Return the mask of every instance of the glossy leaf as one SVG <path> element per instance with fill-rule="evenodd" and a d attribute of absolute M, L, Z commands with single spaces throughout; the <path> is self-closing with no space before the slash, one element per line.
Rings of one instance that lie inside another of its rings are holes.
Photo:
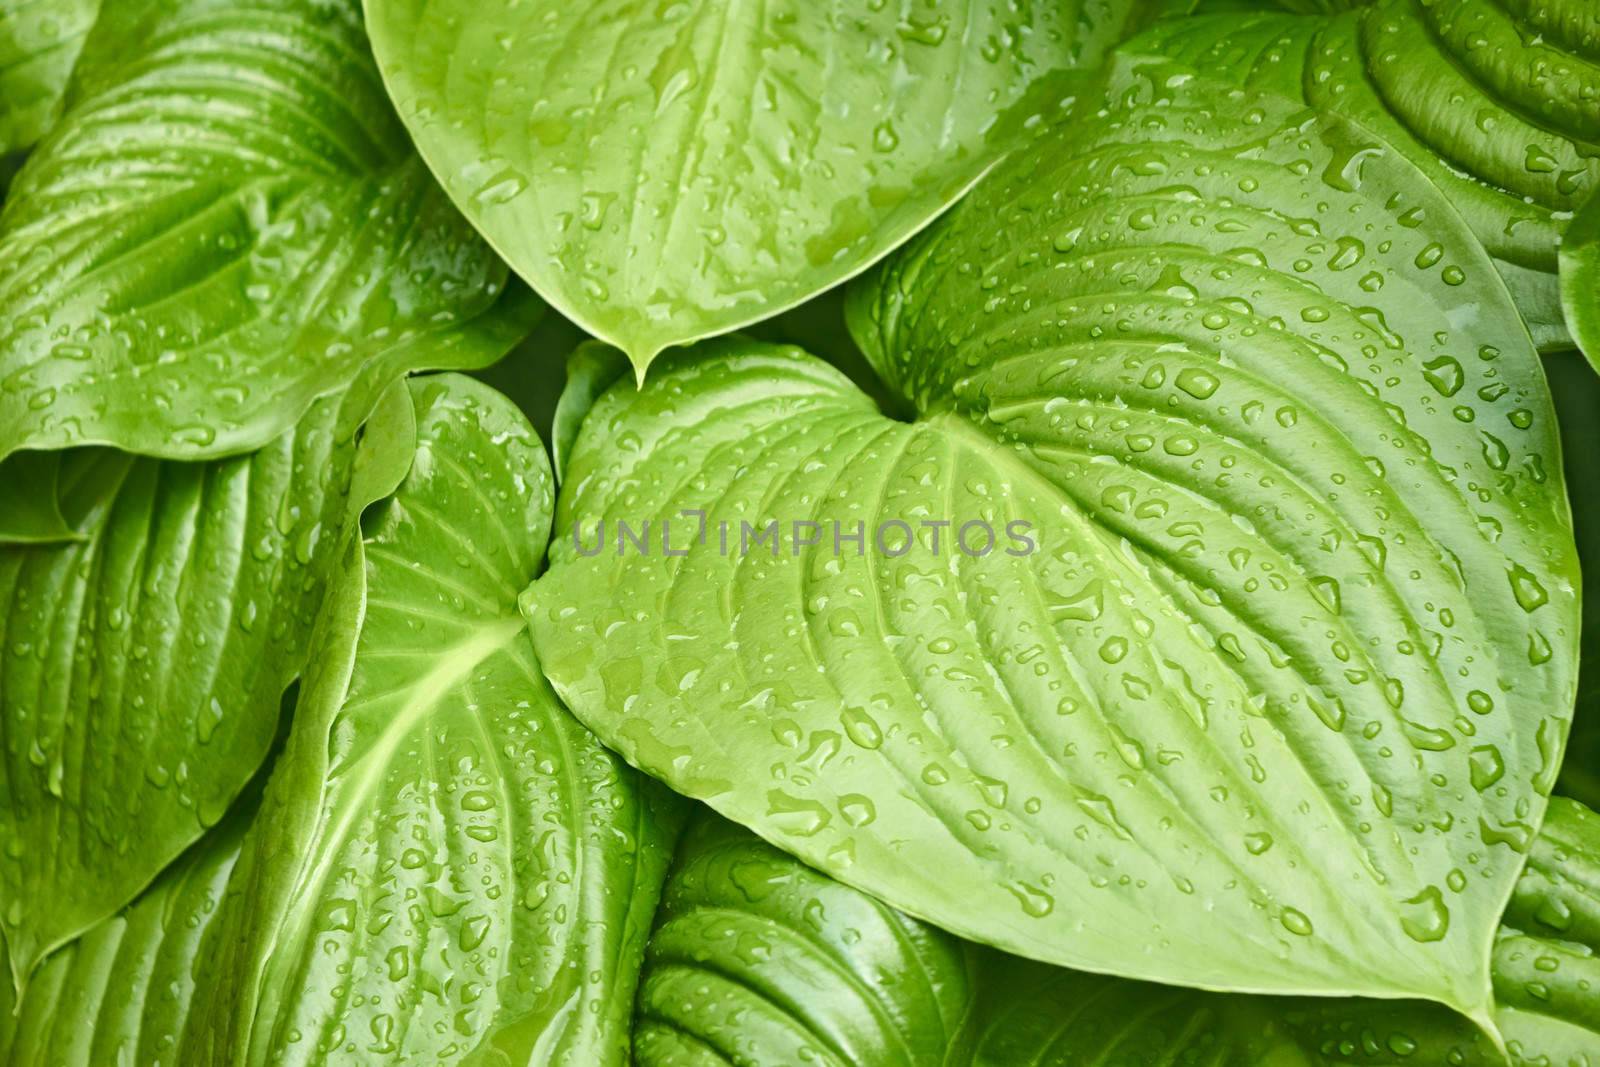
<path fill-rule="evenodd" d="M 277 729 L 281 694 L 298 673 L 345 509 L 351 450 L 337 435 L 338 403 L 322 400 L 291 430 L 248 457 L 195 464 L 135 458 L 106 450 L 77 452 L 68 463 L 74 482 L 94 485 L 81 542 L 0 548 L 0 718 L 5 732 L 0 787 L 8 801 L 0 807 L 0 917 L 17 981 L 22 982 L 40 956 L 121 909 L 225 811 L 261 762 Z"/>
<path fill-rule="evenodd" d="M 1565 234 L 1560 253 L 1560 275 L 1562 308 L 1571 336 L 1596 370 L 1600 373 L 1600 195 L 1595 195 L 1581 210 Z"/>
<path fill-rule="evenodd" d="M 990 954 L 983 970 L 976 1067 L 1075 1067 L 1086 1062 L 1137 1067 L 1152 1063 L 1270 1064 L 1277 1067 L 1449 1065 L 1453 1067 L 1497 1067 L 1507 1061 L 1469 1022 L 1436 1005 L 1423 1003 L 1226 996 L 1098 977 Z M 1600 1062 L 1600 1012 L 1593 994 L 1600 982 L 1599 942 L 1600 819 L 1577 803 L 1556 798 L 1505 915 L 1494 952 L 1495 1015 L 1515 1067 L 1591 1067 Z"/>
<path fill-rule="evenodd" d="M 549 524 L 551 479 L 541 443 L 506 398 L 467 378 L 440 375 L 392 391 L 412 407 L 385 402 L 363 478 L 373 486 L 402 479 L 394 497 L 368 510 L 324 605 L 290 735 L 224 903 L 222 952 L 204 975 L 209 998 L 195 1014 L 193 1063 L 235 1066 L 375 1062 L 601 1065 L 624 1063 L 633 984 L 676 828 L 677 804 L 642 788 L 642 780 L 573 720 L 543 681 L 516 604 L 519 591 L 539 565 Z"/>
<path fill-rule="evenodd" d="M 1576 351 L 1545 357 L 1545 364 L 1556 405 L 1561 431 L 1563 458 L 1573 512 L 1577 548 L 1583 573 L 1592 577 L 1600 566 L 1600 466 L 1594 462 L 1600 451 L 1600 378 Z M 1573 725 L 1557 790 L 1592 807 L 1600 807 L 1600 596 L 1586 591 L 1582 599 L 1583 615 L 1579 680 Z"/>
<path fill-rule="evenodd" d="M 1541 348 L 1557 349 L 1569 343 L 1557 309 L 1557 248 L 1566 220 L 1600 184 L 1600 28 L 1590 0 L 1514 0 L 1380 0 L 1352 14 L 1303 20 L 1280 15 L 1286 32 L 1310 44 L 1304 52 L 1289 50 L 1275 58 L 1267 74 L 1272 89 L 1297 80 L 1304 100 L 1355 121 L 1410 158 L 1468 222 L 1496 260 L 1533 325 Z M 1164 50 L 1167 38 L 1209 38 L 1215 50 L 1190 61 L 1212 75 L 1225 68 L 1217 58 L 1237 53 L 1236 16 L 1221 16 L 1158 27 L 1131 48 Z M 1255 84 L 1255 70 L 1235 69 Z"/>
<path fill-rule="evenodd" d="M 855 333 L 882 373 L 922 414 L 912 426 L 887 420 L 833 370 L 792 351 L 734 342 L 703 346 L 638 391 L 615 387 L 592 408 L 568 467 L 550 570 L 527 602 L 545 670 L 576 715 L 631 761 L 824 871 L 942 927 L 1023 955 L 1080 968 L 1222 989 L 1436 998 L 1487 1021 L 1487 946 L 1554 779 L 1574 691 L 1577 570 L 1548 393 L 1534 352 L 1487 257 L 1413 167 L 1359 130 L 1156 63 L 1125 63 L 1107 92 L 1011 162 L 853 294 Z M 1450 276 L 1414 264 L 1426 247 L 1439 247 Z M 649 553 L 617 540 L 649 519 Z M 861 548 L 834 539 L 834 523 L 867 533 Z M 776 520 L 778 543 L 742 537 Z M 684 508 L 710 512 L 703 541 Z"/>
<path fill-rule="evenodd" d="M 662 5 L 629 0 L 574 5 L 550 0 L 366 0 L 374 47 L 390 89 L 423 154 L 462 210 L 538 293 L 591 333 L 627 351 L 640 374 L 660 350 L 760 320 L 852 276 L 926 224 L 989 166 L 1039 104 L 1062 91 L 1052 77 L 1073 66 L 1091 66 L 1145 16 L 1178 4 L 1164 0 L 1095 0 L 1023 5 L 977 0 L 842 6 L 789 2 L 760 6 L 707 2 Z"/>
<path fill-rule="evenodd" d="M 695 819 L 679 847 L 646 954 L 634 1032 L 636 1067 L 703 1067 L 805 1064 L 817 1067 L 943 1067 L 965 1063 L 970 1055 L 977 949 L 803 865 L 739 827 L 706 812 Z"/>
<path fill-rule="evenodd" d="M 46 133 L 58 115 L 67 84 L 100 5 L 100 0 L 0 0 L 0 158 L 28 149 Z M 0 193 L 6 184 L 0 179 Z"/>
<path fill-rule="evenodd" d="M 183 1063 L 180 1042 L 195 993 L 197 964 L 216 953 L 214 919 L 247 826 L 248 810 L 229 816 L 169 869 L 125 911 L 100 923 L 78 941 L 52 954 L 40 968 L 19 1005 L 8 983 L 0 982 L 0 1060 L 13 1067 L 105 1067 L 132 1063 L 147 1067 L 173 1067 Z"/>
<path fill-rule="evenodd" d="M 98 444 L 174 459 L 214 458 L 257 448 L 292 426 L 317 398 L 350 387 L 356 421 L 389 381 L 415 367 L 474 367 L 499 358 L 525 331 L 539 307 L 523 289 L 507 289 L 507 270 L 435 186 L 389 107 L 366 45 L 356 0 L 128 0 L 107 6 L 78 66 L 72 108 L 16 178 L 0 222 L 0 459 L 16 451 Z"/>

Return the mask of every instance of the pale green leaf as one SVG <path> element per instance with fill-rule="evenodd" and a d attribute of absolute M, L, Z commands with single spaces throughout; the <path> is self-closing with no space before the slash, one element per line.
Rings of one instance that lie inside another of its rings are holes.
<path fill-rule="evenodd" d="M 940 4 L 708 3 L 663 4 L 633 0 L 577 4 L 546 0 L 366 0 L 374 47 L 392 94 L 422 153 L 460 207 L 536 291 L 587 330 L 627 351 L 640 374 L 661 349 L 736 328 L 776 313 L 858 272 L 919 229 L 971 184 L 1010 142 L 1026 116 L 1064 90 L 1053 76 L 1076 66 L 1091 66 L 1143 18 L 1175 5 L 1164 0 L 1081 0 L 1020 6 L 995 0 L 946 0 Z"/>
<path fill-rule="evenodd" d="M 215 458 L 259 447 L 292 426 L 317 398 L 349 387 L 356 421 L 389 381 L 413 368 L 479 366 L 501 356 L 524 331 L 539 308 L 434 184 L 389 106 L 367 48 L 356 0 L 121 0 L 103 13 L 78 65 L 72 107 L 16 178 L 0 221 L 0 459 L 16 451 L 98 444 L 175 459 Z"/>
<path fill-rule="evenodd" d="M 291 733 L 223 904 L 221 954 L 203 970 L 205 999 L 193 1015 L 191 1063 L 236 1066 L 375 1062 L 600 1066 L 625 1063 L 629 1012 L 641 953 L 675 834 L 678 806 L 608 752 L 566 712 L 541 676 L 516 599 L 542 559 L 549 524 L 551 480 L 542 445 L 525 419 L 502 395 L 464 377 L 414 379 L 414 449 L 401 447 L 400 420 L 391 421 L 368 470 L 405 475 L 393 497 L 368 509 L 323 606 Z"/>
<path fill-rule="evenodd" d="M 1553 782 L 1573 698 L 1577 633 L 1576 565 L 1549 396 L 1535 353 L 1487 256 L 1412 165 L 1356 128 L 1154 63 L 1125 63 L 1107 90 L 1012 161 L 854 293 L 858 341 L 920 416 L 911 426 L 886 419 L 832 369 L 794 352 L 736 341 L 700 347 L 637 392 L 619 385 L 594 404 L 569 463 L 550 568 L 527 603 L 545 670 L 577 716 L 632 762 L 826 872 L 950 930 L 1052 963 L 1220 989 L 1440 999 L 1488 1023 L 1488 944 Z M 617 547 L 624 520 L 651 545 Z M 776 520 L 779 544 L 741 537 Z M 1414 265 L 1434 245 L 1449 272 Z M 692 509 L 709 511 L 708 535 L 697 539 Z"/>

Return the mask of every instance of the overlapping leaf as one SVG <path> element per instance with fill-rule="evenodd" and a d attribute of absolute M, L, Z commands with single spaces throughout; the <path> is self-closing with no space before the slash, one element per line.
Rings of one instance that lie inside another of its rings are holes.
<path fill-rule="evenodd" d="M 842 880 L 956 932 L 1053 963 L 1223 989 L 1436 998 L 1488 1022 L 1488 944 L 1558 767 L 1575 682 L 1576 568 L 1548 393 L 1533 349 L 1487 256 L 1412 165 L 1357 129 L 1153 63 L 1128 63 L 1116 73 L 1103 114 L 1090 107 L 1011 162 L 858 290 L 856 332 L 882 373 L 921 413 L 912 426 L 886 420 L 834 371 L 795 353 L 736 342 L 707 346 L 638 392 L 616 387 L 592 408 L 569 463 L 551 569 L 526 598 L 544 668 L 575 713 L 632 762 Z M 649 519 L 649 553 L 619 535 Z M 778 544 L 743 536 L 778 521 Z M 702 540 L 682 509 L 707 510 Z M 1415 265 L 1433 247 L 1443 269 Z"/>
<path fill-rule="evenodd" d="M 975 966 L 979 950 L 808 868 L 744 830 L 707 813 L 697 817 L 681 842 L 646 954 L 634 1038 L 637 1067 L 798 1064 L 820 1067 L 943 1067 L 967 1062 L 974 1030 Z"/>
<path fill-rule="evenodd" d="M 501 395 L 469 379 L 442 375 L 388 393 L 364 444 L 363 485 L 399 490 L 367 513 L 324 607 L 291 733 L 228 891 L 219 956 L 203 972 L 207 999 L 194 1015 L 192 1062 L 233 1067 L 354 1062 L 622 1064 L 639 960 L 676 831 L 676 806 L 606 750 L 564 710 L 540 675 L 516 600 L 544 553 L 552 485 L 542 446 L 524 418 Z"/>
<path fill-rule="evenodd" d="M 726 331 L 789 307 L 864 268 L 927 223 L 990 165 L 1037 106 L 1061 91 L 1052 76 L 1079 65 L 1088 67 L 1148 15 L 1186 6 L 1181 0 L 1100 0 L 1018 5 L 987 0 L 859 5 L 602 2 L 367 0 L 375 50 L 402 116 L 456 203 L 539 293 L 594 334 L 625 349 L 640 372 L 662 348 Z"/>
<path fill-rule="evenodd" d="M 537 307 L 524 289 L 507 292 L 507 270 L 432 182 L 384 97 L 354 0 L 131 0 L 108 5 L 78 64 L 73 107 L 17 177 L 0 220 L 0 459 L 16 451 L 102 444 L 167 458 L 213 458 L 257 448 L 293 425 L 317 397 L 348 387 L 371 402 L 390 379 L 417 366 L 477 366 L 500 356 L 524 330 Z"/>
<path fill-rule="evenodd" d="M 1567 219 L 1600 184 L 1600 25 L 1588 0 L 1553 0 L 1538 4 L 1495 0 L 1380 0 L 1364 10 L 1330 18 L 1265 17 L 1288 39 L 1270 55 L 1245 56 L 1233 16 L 1216 16 L 1160 26 L 1132 47 L 1180 54 L 1208 73 L 1230 70 L 1251 83 L 1295 91 L 1310 103 L 1355 120 L 1406 155 L 1442 190 L 1494 256 L 1542 348 L 1568 344 L 1556 284 L 1558 242 Z M 1444 271 L 1446 266 L 1425 253 L 1418 265 Z"/>
<path fill-rule="evenodd" d="M 100 0 L 0 0 L 0 171 L 4 170 L 4 157 L 30 148 L 48 129 L 58 113 L 67 84 L 100 5 Z M 6 182 L 0 178 L 0 194 Z"/>
<path fill-rule="evenodd" d="M 48 958 L 18 1003 L 9 984 L 0 981 L 0 1060 L 12 1067 L 105 1067 L 124 1064 L 171 1067 L 183 1064 L 181 1040 L 194 997 L 198 963 L 216 953 L 214 919 L 228 879 L 238 857 L 249 810 L 228 817 L 156 881 L 135 903 Z"/>
<path fill-rule="evenodd" d="M 0 765 L 0 917 L 16 978 L 23 981 L 38 957 L 120 909 L 221 815 L 260 764 L 277 729 L 281 695 L 299 671 L 347 501 L 351 449 L 338 436 L 339 403 L 324 399 L 293 428 L 250 456 L 195 464 L 136 458 L 106 450 L 84 450 L 69 457 L 62 486 L 69 501 L 82 498 L 83 541 L 0 548 L 0 713 L 5 743 Z"/>

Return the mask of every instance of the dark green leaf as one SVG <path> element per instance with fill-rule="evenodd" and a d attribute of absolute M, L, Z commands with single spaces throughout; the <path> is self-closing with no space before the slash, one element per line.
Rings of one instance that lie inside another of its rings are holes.
<path fill-rule="evenodd" d="M 516 599 L 542 557 L 550 518 L 551 479 L 542 446 L 528 423 L 505 398 L 471 379 L 441 375 L 411 382 L 414 452 L 386 404 L 383 437 L 363 446 L 365 479 L 376 485 L 404 476 L 393 498 L 368 509 L 323 607 L 291 733 L 223 904 L 221 953 L 203 974 L 206 999 L 192 1017 L 193 1063 L 236 1066 L 365 1063 L 610 1065 L 625 1063 L 629 1012 L 644 942 L 676 831 L 677 805 L 600 746 L 563 708 L 541 676 Z"/>
<path fill-rule="evenodd" d="M 507 286 L 507 271 L 431 180 L 389 107 L 366 45 L 356 0 L 118 0 L 102 16 L 80 62 L 71 109 L 17 177 L 0 221 L 0 459 L 15 451 L 101 444 L 166 458 L 214 458 L 258 448 L 293 425 L 317 398 L 349 387 L 355 399 L 346 408 L 357 422 L 389 381 L 415 367 L 479 366 L 500 356 L 525 332 L 539 306 L 524 289 Z"/>
<path fill-rule="evenodd" d="M 1000 0 L 958 0 L 940 5 L 661 4 L 630 0 L 577 4 L 549 0 L 366 0 L 375 49 L 394 97 L 422 152 L 464 212 L 541 295 L 594 335 L 627 351 L 640 374 L 662 348 L 730 330 L 781 311 L 860 271 L 927 223 L 984 172 L 1033 111 L 1062 91 L 1052 76 L 1075 66 L 1091 66 L 1143 18 L 1178 4 L 1163 0 L 1101 0 L 1020 6 Z"/>
<path fill-rule="evenodd" d="M 1488 944 L 1555 777 L 1575 685 L 1576 568 L 1547 387 L 1503 286 L 1478 243 L 1410 164 L 1357 129 L 1157 63 L 1130 63 L 1074 117 L 1007 164 L 855 293 L 859 341 L 920 418 L 896 424 L 819 361 L 742 341 L 703 346 L 638 391 L 619 386 L 596 402 L 569 463 L 551 569 L 528 599 L 545 669 L 576 714 L 629 760 L 826 872 L 953 931 L 1053 963 L 1223 989 L 1435 998 L 1488 1021 Z M 951 521 L 940 552 L 925 524 L 908 550 L 887 522 Z M 617 550 L 618 521 L 651 522 L 649 553 Z M 774 521 L 782 544 L 739 547 L 741 524 Z M 996 539 L 957 551 L 959 526 L 982 520 Z M 795 520 L 822 523 L 822 545 L 795 547 Z M 868 535 L 863 552 L 833 539 L 833 522 Z M 704 508 L 712 528 L 702 541 L 680 512 Z M 1427 247 L 1438 247 L 1449 272 L 1414 265 Z M 663 556 L 661 519 L 675 520 L 671 544 L 689 558 Z M 1033 552 L 1007 526 L 1030 522 Z"/>

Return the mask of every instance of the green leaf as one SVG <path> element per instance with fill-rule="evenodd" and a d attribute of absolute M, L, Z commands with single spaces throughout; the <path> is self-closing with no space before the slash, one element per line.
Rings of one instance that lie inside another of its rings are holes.
<path fill-rule="evenodd" d="M 1089 1062 L 1136 1065 L 1161 1062 L 1271 1065 L 1279 1067 L 1450 1065 L 1454 1067 L 1497 1067 L 1507 1060 L 1464 1019 L 1430 1003 L 1228 996 L 1104 978 L 990 954 L 982 973 L 976 1067 L 1070 1067 Z M 1495 1016 L 1515 1067 L 1589 1067 L 1600 1041 L 1600 1014 L 1592 992 L 1600 981 L 1600 901 L 1593 888 L 1600 883 L 1600 817 L 1572 801 L 1556 797 L 1505 915 L 1494 949 Z"/>
<path fill-rule="evenodd" d="M 1514 0 L 1378 0 L 1368 8 L 1342 16 L 1305 19 L 1278 15 L 1285 32 L 1310 44 L 1302 51 L 1287 49 L 1275 57 L 1259 83 L 1258 70 L 1214 65 L 1208 60 L 1237 51 L 1235 16 L 1216 16 L 1157 27 L 1129 47 L 1166 52 L 1167 40 L 1209 38 L 1216 50 L 1204 59 L 1191 50 L 1191 64 L 1213 75 L 1227 69 L 1255 86 L 1280 90 L 1297 80 L 1304 100 L 1355 121 L 1411 159 L 1460 212 L 1497 261 L 1547 351 L 1571 344 L 1557 315 L 1557 249 L 1566 220 L 1600 184 L 1600 29 L 1590 0 Z"/>
<path fill-rule="evenodd" d="M 424 155 L 462 210 L 539 294 L 595 336 L 626 350 L 640 374 L 662 348 L 718 334 L 777 313 L 858 272 L 924 226 L 985 171 L 1038 106 L 1063 90 L 1054 76 L 1074 66 L 1090 67 L 1144 17 L 1176 4 L 1128 0 L 1018 5 L 992 0 L 952 0 L 941 5 L 661 4 L 630 0 L 585 4 L 504 0 L 366 0 L 374 48 L 395 101 Z"/>
<path fill-rule="evenodd" d="M 83 485 L 95 487 L 82 521 L 83 540 L 47 545 L 0 547 L 0 714 L 7 736 L 0 786 L 9 802 L 0 806 L 0 917 L 18 984 L 42 955 L 121 909 L 224 812 L 264 758 L 277 728 L 281 694 L 301 669 L 309 632 L 345 513 L 351 449 L 336 432 L 339 404 L 319 401 L 298 425 L 248 457 L 197 463 L 139 459 L 105 449 L 74 452 L 62 462 L 72 478 L 69 502 Z"/>
<path fill-rule="evenodd" d="M 413 381 L 414 452 L 391 432 L 367 456 L 370 471 L 405 475 L 394 497 L 367 510 L 324 605 L 291 732 L 223 905 L 221 953 L 204 975 L 208 998 L 193 1016 L 194 1063 L 235 1067 L 356 1062 L 622 1064 L 638 964 L 676 831 L 677 807 L 604 749 L 564 710 L 540 674 L 516 600 L 543 557 L 552 483 L 542 446 L 523 416 L 501 395 L 465 377 L 441 376 Z"/>
<path fill-rule="evenodd" d="M 626 375 L 628 365 L 625 356 L 618 350 L 606 344 L 590 341 L 575 348 L 567 360 L 566 377 L 554 415 L 551 432 L 551 449 L 557 480 L 565 480 L 566 461 L 576 443 L 583 420 L 595 401 L 607 389 Z"/>
<path fill-rule="evenodd" d="M 636 1067 L 803 1064 L 819 1067 L 944 1067 L 964 1063 L 970 1055 L 977 949 L 804 866 L 743 829 L 705 812 L 694 820 L 679 847 L 645 957 L 634 1034 Z"/>
<path fill-rule="evenodd" d="M 87 34 L 94 23 L 101 0 L 0 0 L 0 157 L 27 150 L 47 132 L 59 114 L 62 99 Z"/>
<path fill-rule="evenodd" d="M 0 459 L 19 449 L 55 449 L 96 443 L 171 459 L 215 458 L 260 447 L 292 426 L 318 397 L 350 388 L 355 422 L 392 379 L 416 367 L 477 367 L 505 353 L 540 310 L 434 184 L 386 102 L 354 0 L 120 0 L 103 14 L 80 62 L 70 110 L 16 178 L 0 222 Z"/>
<path fill-rule="evenodd" d="M 248 808 L 225 820 L 163 873 L 140 898 L 121 913 L 98 924 L 79 941 L 52 954 L 40 968 L 20 1003 L 15 1001 L 9 983 L 0 982 L 0 1059 L 11 1067 L 104 1067 L 111 1064 L 174 1065 L 181 1063 L 179 1044 L 195 993 L 197 963 L 215 954 L 217 926 L 213 922 L 248 822 Z"/>
<path fill-rule="evenodd" d="M 638 391 L 619 385 L 594 404 L 569 463 L 550 568 L 526 600 L 545 671 L 576 715 L 633 763 L 833 876 L 949 930 L 1051 963 L 1220 989 L 1431 998 L 1487 1019 L 1487 946 L 1553 782 L 1572 702 L 1577 634 L 1576 564 L 1548 392 L 1534 352 L 1486 255 L 1415 168 L 1358 129 L 1153 63 L 1130 62 L 1077 114 L 1007 164 L 852 295 L 857 340 L 920 417 L 911 426 L 886 419 L 835 371 L 794 351 L 734 341 L 703 346 Z M 1450 274 L 1413 265 L 1428 246 L 1439 247 Z M 648 553 L 618 538 L 650 520 Z M 742 536 L 776 521 L 777 543 Z M 710 513 L 700 540 L 689 508 Z"/>
<path fill-rule="evenodd" d="M 1600 372 L 1600 195 L 1595 195 L 1579 212 L 1565 234 L 1560 253 L 1560 281 L 1562 310 L 1572 337 L 1596 370 Z"/>
<path fill-rule="evenodd" d="M 1581 571 L 1586 575 L 1600 574 L 1600 465 L 1595 462 L 1600 450 L 1600 376 L 1575 352 L 1547 356 L 1544 361 L 1561 428 L 1562 452 L 1572 507 Z M 1573 724 L 1557 790 L 1592 807 L 1600 807 L 1600 595 L 1583 595 L 1579 680 Z"/>

